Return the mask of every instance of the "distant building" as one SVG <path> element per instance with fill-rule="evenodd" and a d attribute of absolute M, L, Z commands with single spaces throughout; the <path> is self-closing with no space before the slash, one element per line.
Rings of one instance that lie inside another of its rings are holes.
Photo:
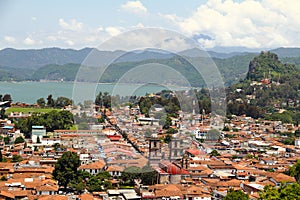
<path fill-rule="evenodd" d="M 152 118 L 142 117 L 138 119 L 141 124 L 146 125 L 157 125 L 158 127 L 159 123 L 159 119 Z"/>
<path fill-rule="evenodd" d="M 46 136 L 46 128 L 43 126 L 32 126 L 32 139 L 33 143 L 37 143 L 37 139 L 39 136 L 40 140 L 41 142 L 41 139 L 44 137 L 42 136 Z"/>
<path fill-rule="evenodd" d="M 300 148 L 300 139 L 295 139 L 295 146 L 296 148 Z"/>

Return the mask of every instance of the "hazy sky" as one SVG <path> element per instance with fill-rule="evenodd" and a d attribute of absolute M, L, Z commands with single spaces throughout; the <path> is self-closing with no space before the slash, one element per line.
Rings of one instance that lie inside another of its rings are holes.
<path fill-rule="evenodd" d="M 263 0 L 259 1 L 249 0 L 241 0 L 237 1 L 229 0 L 150 0 L 141 1 L 109 0 L 86 0 L 82 1 L 68 0 L 50 0 L 46 1 L 36 0 L 17 1 L 13 0 L 0 0 L 0 50 L 7 47 L 20 48 L 32 48 L 53 47 L 72 48 L 95 47 L 111 37 L 132 29 L 147 27 L 161 27 L 177 31 L 198 41 L 202 47 L 207 48 L 218 46 L 228 47 L 233 46 L 239 46 L 251 48 L 273 48 L 283 46 L 300 47 L 300 0 Z"/>

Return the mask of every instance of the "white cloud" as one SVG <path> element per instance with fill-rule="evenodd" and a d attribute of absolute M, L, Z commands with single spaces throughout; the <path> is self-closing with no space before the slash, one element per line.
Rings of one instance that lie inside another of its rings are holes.
<path fill-rule="evenodd" d="M 57 41 L 57 37 L 55 36 L 54 36 L 51 35 L 46 38 L 50 41 Z"/>
<path fill-rule="evenodd" d="M 188 18 L 181 18 L 174 14 L 161 15 L 166 19 L 173 22 L 181 31 L 189 36 L 204 34 L 209 36 L 213 39 L 202 38 L 198 40 L 204 47 L 209 48 L 215 46 L 242 46 L 252 48 L 257 48 L 300 45 L 300 12 L 298 11 L 300 7 L 300 0 L 291 0 L 287 4 L 285 0 L 261 0 L 263 1 L 249 0 L 240 2 L 236 2 L 232 0 L 209 0 L 200 6 Z"/>
<path fill-rule="evenodd" d="M 103 26 L 102 28 L 101 26 L 97 28 L 96 31 L 99 32 L 103 31 Z"/>
<path fill-rule="evenodd" d="M 83 23 L 79 22 L 78 22 L 74 19 L 70 20 L 69 23 L 65 21 L 65 20 L 61 18 L 60 20 L 59 18 L 59 24 L 63 29 L 68 30 L 74 31 L 78 31 L 82 30 L 83 26 Z"/>
<path fill-rule="evenodd" d="M 33 21 L 37 21 L 37 18 L 33 16 L 34 17 L 31 17 L 32 22 Z"/>
<path fill-rule="evenodd" d="M 73 46 L 75 43 L 71 40 L 66 40 L 65 43 L 70 46 Z"/>
<path fill-rule="evenodd" d="M 5 36 L 4 39 L 7 43 L 15 43 L 16 41 L 16 39 L 14 37 L 10 36 Z"/>
<path fill-rule="evenodd" d="M 147 13 L 147 8 L 139 1 L 128 1 L 128 2 L 122 5 L 121 8 L 129 12 L 136 13 Z"/>
<path fill-rule="evenodd" d="M 125 32 L 113 38 L 102 43 L 99 48 L 102 50 L 111 50 L 109 51 L 118 50 L 131 51 L 135 50 L 139 50 L 148 48 L 152 48 L 161 49 L 167 51 L 176 52 L 188 49 L 195 47 L 195 43 L 190 39 L 186 38 L 179 33 L 158 28 L 147 28 L 143 29 L 134 29 L 130 31 Z"/>
<path fill-rule="evenodd" d="M 111 27 L 106 27 L 105 30 L 110 36 L 114 36 L 119 35 L 122 31 L 121 32 L 120 28 L 116 27 L 109 26 Z"/>
<path fill-rule="evenodd" d="M 36 44 L 35 40 L 30 37 L 28 37 L 24 39 L 23 43 L 26 45 L 32 45 Z"/>
<path fill-rule="evenodd" d="M 136 28 L 144 28 L 145 27 L 144 24 L 140 23 L 138 23 L 138 24 L 133 27 Z"/>

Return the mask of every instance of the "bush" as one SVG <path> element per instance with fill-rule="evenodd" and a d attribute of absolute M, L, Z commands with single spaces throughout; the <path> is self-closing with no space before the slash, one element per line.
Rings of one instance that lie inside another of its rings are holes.
<path fill-rule="evenodd" d="M 23 137 L 20 136 L 16 138 L 14 142 L 14 144 L 24 143 L 25 141 Z"/>

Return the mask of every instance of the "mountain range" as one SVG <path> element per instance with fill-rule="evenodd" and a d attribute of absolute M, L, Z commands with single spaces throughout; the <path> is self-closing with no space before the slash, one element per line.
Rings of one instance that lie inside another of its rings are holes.
<path fill-rule="evenodd" d="M 95 67 L 100 64 L 101 65 L 108 64 L 108 61 L 116 58 L 105 76 L 105 80 L 101 81 L 112 82 L 117 81 L 119 75 L 132 68 L 137 65 L 152 62 L 156 62 L 170 66 L 178 69 L 182 69 L 181 73 L 191 79 L 194 86 L 202 86 L 197 84 L 199 77 L 193 75 L 193 72 L 189 69 L 188 64 L 179 63 L 175 58 L 179 55 L 189 57 L 210 56 L 218 67 L 227 85 L 237 82 L 245 77 L 248 70 L 249 63 L 259 52 L 255 53 L 251 52 L 234 52 L 226 53 L 211 51 L 206 52 L 195 49 L 189 49 L 176 54 L 153 49 L 148 49 L 141 51 L 127 52 L 119 50 L 115 51 L 102 51 L 91 48 L 86 48 L 78 50 L 70 49 L 51 48 L 28 50 L 20 50 L 9 48 L 0 50 L 0 80 L 4 81 L 7 80 L 21 81 L 26 80 L 38 80 L 42 79 L 53 80 L 62 80 L 70 81 L 74 80 L 77 72 L 81 63 L 85 62 L 84 64 L 90 67 Z M 278 57 L 286 62 L 296 64 L 300 69 L 300 48 L 279 48 L 270 51 L 280 56 Z M 93 58 L 86 61 L 87 56 Z"/>

